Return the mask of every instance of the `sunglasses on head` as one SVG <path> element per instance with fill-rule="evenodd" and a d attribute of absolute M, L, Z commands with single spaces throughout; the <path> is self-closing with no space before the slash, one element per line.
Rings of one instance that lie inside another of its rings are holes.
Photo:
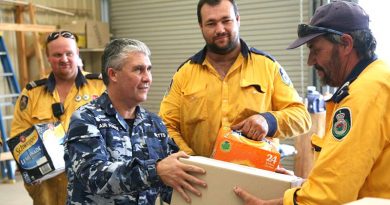
<path fill-rule="evenodd" d="M 344 33 L 339 31 L 327 28 L 315 26 L 313 26 L 306 24 L 299 24 L 298 27 L 298 37 L 304 37 L 311 34 L 322 33 L 330 33 L 340 35 L 340 36 L 344 34 Z"/>
<path fill-rule="evenodd" d="M 68 31 L 58 31 L 56 32 L 52 32 L 47 38 L 46 44 L 47 43 L 48 43 L 56 39 L 60 36 L 65 37 L 63 38 L 68 38 L 76 40 L 76 38 L 74 34 Z"/>

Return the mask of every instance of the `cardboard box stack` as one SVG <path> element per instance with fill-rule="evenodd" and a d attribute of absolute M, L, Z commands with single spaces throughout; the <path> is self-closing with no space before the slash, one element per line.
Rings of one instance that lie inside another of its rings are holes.
<path fill-rule="evenodd" d="M 88 20 L 84 21 L 73 21 L 72 23 L 68 24 L 61 25 L 60 28 L 62 30 L 70 31 L 78 36 L 78 47 L 81 48 L 104 48 L 107 43 L 108 43 L 110 39 L 109 32 L 109 27 L 108 23 L 101 22 L 97 21 Z"/>

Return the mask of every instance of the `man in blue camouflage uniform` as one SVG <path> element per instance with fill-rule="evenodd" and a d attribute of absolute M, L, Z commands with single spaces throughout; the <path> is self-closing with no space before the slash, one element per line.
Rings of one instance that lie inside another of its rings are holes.
<path fill-rule="evenodd" d="M 203 169 L 193 166 L 184 164 L 178 161 L 178 157 L 189 157 L 183 152 L 178 152 L 178 147 L 169 137 L 165 126 L 160 118 L 139 106 L 140 103 L 145 101 L 152 81 L 151 71 L 150 52 L 146 45 L 139 41 L 128 39 L 117 39 L 110 42 L 103 53 L 102 62 L 103 67 L 102 72 L 103 80 L 108 90 L 97 99 L 82 107 L 73 114 L 65 143 L 65 160 L 69 183 L 68 188 L 68 204 L 136 204 L 141 205 L 154 204 L 158 195 L 166 202 L 170 202 L 173 186 L 188 202 L 190 199 L 184 190 L 190 191 L 199 196 L 201 192 L 190 184 L 205 186 L 205 182 L 194 177 L 186 172 L 205 173 Z"/>

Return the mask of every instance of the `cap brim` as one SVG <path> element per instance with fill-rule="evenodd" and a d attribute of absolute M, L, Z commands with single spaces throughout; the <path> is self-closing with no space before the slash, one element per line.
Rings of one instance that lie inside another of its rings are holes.
<path fill-rule="evenodd" d="M 323 34 L 325 34 L 325 32 L 321 33 L 317 33 L 308 35 L 297 39 L 286 48 L 287 49 L 293 49 L 298 47 L 317 37 Z"/>

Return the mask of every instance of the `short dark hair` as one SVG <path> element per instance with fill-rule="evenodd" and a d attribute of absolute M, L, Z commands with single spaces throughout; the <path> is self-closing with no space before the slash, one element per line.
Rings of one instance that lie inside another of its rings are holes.
<path fill-rule="evenodd" d="M 371 59 L 375 54 L 376 47 L 377 43 L 375 38 L 372 33 L 371 30 L 363 29 L 365 30 L 358 30 L 346 33 L 349 34 L 353 38 L 354 44 L 354 48 L 356 51 L 359 58 L 364 59 Z M 341 36 L 334 34 L 329 33 L 324 35 L 325 38 L 331 42 L 335 44 L 341 44 Z"/>
<path fill-rule="evenodd" d="M 112 68 L 116 70 L 121 70 L 124 64 L 128 62 L 125 61 L 129 53 L 136 52 L 141 52 L 150 57 L 151 55 L 150 49 L 148 48 L 146 44 L 138 40 L 125 38 L 120 38 L 111 41 L 104 50 L 102 57 L 102 76 L 104 84 L 107 85 L 109 84 L 108 73 L 108 68 Z"/>
<path fill-rule="evenodd" d="M 219 5 L 223 0 L 199 0 L 197 7 L 197 11 L 198 23 L 201 24 L 202 20 L 201 11 L 201 9 L 205 3 L 206 4 L 213 6 Z M 236 17 L 239 13 L 238 12 L 238 7 L 235 1 L 236 0 L 229 0 L 233 6 Z"/>

